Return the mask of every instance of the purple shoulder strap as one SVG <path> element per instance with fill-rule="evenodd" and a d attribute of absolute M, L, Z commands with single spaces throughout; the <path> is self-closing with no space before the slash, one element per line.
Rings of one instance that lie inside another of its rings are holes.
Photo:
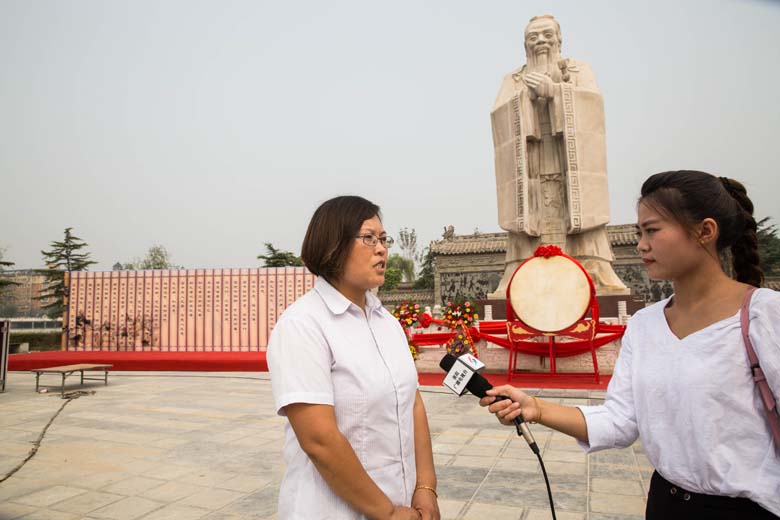
<path fill-rule="evenodd" d="M 756 289 L 755 287 L 751 287 L 748 291 L 741 309 L 740 314 L 741 331 L 754 381 L 758 389 L 766 411 L 772 435 L 776 448 L 780 449 L 780 414 L 778 414 L 777 403 L 766 380 L 765 376 L 759 364 L 758 358 L 753 348 L 749 335 L 749 312 L 750 302 Z"/>

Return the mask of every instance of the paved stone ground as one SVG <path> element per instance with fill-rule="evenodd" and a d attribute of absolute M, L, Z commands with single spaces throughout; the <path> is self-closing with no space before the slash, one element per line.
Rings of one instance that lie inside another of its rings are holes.
<path fill-rule="evenodd" d="M 115 372 L 110 374 L 108 387 L 93 381 L 81 388 L 94 392 L 69 401 L 60 399 L 58 392 L 35 394 L 33 374 L 23 372 L 10 373 L 6 393 L 0 395 L 0 480 L 22 463 L 47 424 L 51 422 L 36 454 L 11 476 L 0 483 L 0 519 L 68 520 L 72 519 L 117 520 L 207 519 L 214 520 L 275 519 L 278 485 L 285 469 L 281 454 L 284 420 L 274 414 L 268 373 Z M 535 457 L 511 428 L 503 427 L 470 396 L 459 399 L 442 388 L 424 386 L 423 393 L 430 420 L 439 484 L 440 507 L 446 519 L 530 520 L 551 518 L 544 483 Z M 572 439 L 537 425 L 531 427 L 540 446 L 551 481 L 559 520 L 643 518 L 646 492 L 652 470 L 639 443 L 628 449 L 608 451 L 586 456 Z M 543 390 L 540 395 L 570 404 L 601 403 L 603 391 Z"/>

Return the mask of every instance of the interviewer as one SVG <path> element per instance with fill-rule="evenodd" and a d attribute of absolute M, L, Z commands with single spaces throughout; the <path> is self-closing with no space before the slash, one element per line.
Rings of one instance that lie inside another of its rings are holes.
<path fill-rule="evenodd" d="M 644 182 L 638 207 L 638 249 L 653 280 L 672 280 L 675 294 L 636 313 L 629 322 L 603 405 L 571 407 L 537 399 L 507 385 L 487 391 L 489 396 L 503 395 L 512 399 L 494 402 L 494 396 L 480 401 L 506 425 L 521 414 L 526 421 L 536 421 L 576 438 L 587 451 L 630 447 L 638 438 L 655 470 L 651 478 L 646 511 L 647 520 L 707 519 L 711 520 L 780 519 L 780 444 L 774 444 L 770 413 L 765 408 L 757 383 L 762 379 L 746 352 L 746 335 L 755 350 L 769 388 L 777 397 L 780 389 L 780 292 L 758 288 L 763 280 L 752 203 L 740 182 L 698 171 L 687 170 L 657 173 Z M 731 257 L 736 281 L 725 273 L 720 259 L 727 250 Z"/>

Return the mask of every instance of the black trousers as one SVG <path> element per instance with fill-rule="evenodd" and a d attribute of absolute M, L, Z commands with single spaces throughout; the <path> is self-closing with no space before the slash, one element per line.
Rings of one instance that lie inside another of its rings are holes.
<path fill-rule="evenodd" d="M 646 520 L 691 520 L 696 519 L 709 520 L 776 520 L 780 518 L 747 498 L 708 495 L 690 492 L 671 483 L 665 479 L 657 472 L 653 473 L 647 502 L 646 515 Z"/>

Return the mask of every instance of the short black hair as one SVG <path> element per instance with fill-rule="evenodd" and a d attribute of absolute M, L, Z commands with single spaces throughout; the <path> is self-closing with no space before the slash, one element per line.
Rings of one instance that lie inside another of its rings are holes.
<path fill-rule="evenodd" d="M 317 276 L 321 276 L 330 282 L 339 280 L 342 276 L 346 260 L 354 244 L 354 240 L 364 222 L 376 216 L 381 217 L 379 206 L 359 196 L 340 196 L 331 199 L 320 205 L 314 213 L 309 224 L 302 246 L 301 257 L 308 270 Z"/>

